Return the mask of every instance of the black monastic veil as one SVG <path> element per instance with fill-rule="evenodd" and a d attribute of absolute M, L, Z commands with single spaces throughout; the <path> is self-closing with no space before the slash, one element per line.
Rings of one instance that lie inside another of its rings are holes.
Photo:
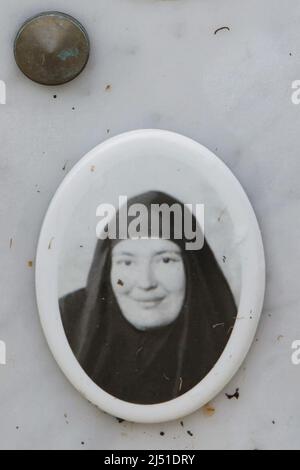
<path fill-rule="evenodd" d="M 144 331 L 138 330 L 127 321 L 121 311 L 112 289 L 110 278 L 112 249 L 119 240 L 98 240 L 86 287 L 67 295 L 60 300 L 60 308 L 64 329 L 73 353 L 88 376 L 102 389 L 115 397 L 128 402 L 139 404 L 153 404 L 165 402 L 184 394 L 200 382 L 214 366 L 221 355 L 229 339 L 237 313 L 235 301 L 228 283 L 206 239 L 201 250 L 189 251 L 185 249 L 185 239 L 178 240 L 173 237 L 171 229 L 171 240 L 180 247 L 186 275 L 186 286 L 185 299 L 180 313 L 176 320 L 168 326 Z M 150 209 L 152 204 L 180 204 L 183 210 L 183 205 L 174 198 L 158 191 L 151 191 L 129 200 L 129 204 L 141 203 Z M 198 223 L 193 216 L 193 225 Z"/>

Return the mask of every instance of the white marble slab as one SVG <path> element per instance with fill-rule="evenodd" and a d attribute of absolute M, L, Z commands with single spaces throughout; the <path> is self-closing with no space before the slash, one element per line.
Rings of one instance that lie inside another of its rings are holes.
<path fill-rule="evenodd" d="M 243 1 L 233 0 L 88 0 L 83 4 L 81 0 L 11 0 L 0 7 L 0 79 L 7 83 L 7 105 L 0 105 L 0 242 L 1 246 L 0 309 L 0 338 L 7 344 L 8 364 L 0 367 L 0 448 L 5 449 L 127 449 L 248 449 L 299 448 L 300 409 L 298 405 L 300 386 L 300 368 L 291 364 L 291 342 L 300 338 L 299 307 L 300 224 L 299 147 L 300 107 L 291 103 L 291 82 L 300 78 L 300 5 L 298 1 L 262 0 Z M 28 266 L 28 261 L 34 261 L 38 235 L 43 217 L 52 196 L 65 175 L 84 154 L 107 137 L 127 130 L 148 127 L 166 128 L 190 136 L 217 153 L 241 181 L 255 209 L 262 229 L 267 259 L 267 290 L 265 306 L 256 340 L 243 367 L 226 389 L 212 402 L 216 412 L 210 417 L 201 410 L 184 420 L 184 428 L 179 422 L 150 426 L 121 423 L 99 411 L 76 392 L 59 370 L 48 349 L 40 327 L 34 294 L 34 269 Z M 73 14 L 85 24 L 91 37 L 92 55 L 87 69 L 77 80 L 63 87 L 47 88 L 32 83 L 17 70 L 12 53 L 13 39 L 19 25 L 29 16 L 53 8 Z M 240 400 L 228 400 L 224 392 L 233 392 L 240 388 Z M 214 34 L 215 29 L 223 26 L 231 28 Z"/>

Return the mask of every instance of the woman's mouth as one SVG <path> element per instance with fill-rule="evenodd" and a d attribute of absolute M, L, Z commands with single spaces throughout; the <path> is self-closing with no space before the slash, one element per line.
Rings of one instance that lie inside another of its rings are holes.
<path fill-rule="evenodd" d="M 144 308 L 147 309 L 155 308 L 156 307 L 163 301 L 165 297 L 156 297 L 152 298 L 145 298 L 133 299 L 137 302 Z"/>

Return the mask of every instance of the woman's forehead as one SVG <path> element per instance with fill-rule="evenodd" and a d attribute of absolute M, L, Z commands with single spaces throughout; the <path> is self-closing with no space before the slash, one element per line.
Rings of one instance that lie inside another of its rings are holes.
<path fill-rule="evenodd" d="M 181 251 L 179 246 L 171 240 L 167 240 L 158 238 L 143 238 L 139 239 L 129 239 L 120 241 L 113 249 L 113 255 L 129 254 L 132 255 L 153 255 L 166 252 L 173 252 L 180 253 Z"/>

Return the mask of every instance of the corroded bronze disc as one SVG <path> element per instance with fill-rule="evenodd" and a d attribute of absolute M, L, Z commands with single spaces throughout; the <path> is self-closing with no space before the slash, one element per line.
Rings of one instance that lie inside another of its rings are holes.
<path fill-rule="evenodd" d="M 44 12 L 26 21 L 19 31 L 16 38 L 14 50 L 16 62 L 21 70 L 27 77 L 36 82 L 45 85 L 60 85 L 69 82 L 78 76 L 86 66 L 89 57 L 90 47 L 89 39 L 87 33 L 84 28 L 77 20 L 70 16 L 59 12 Z"/>

